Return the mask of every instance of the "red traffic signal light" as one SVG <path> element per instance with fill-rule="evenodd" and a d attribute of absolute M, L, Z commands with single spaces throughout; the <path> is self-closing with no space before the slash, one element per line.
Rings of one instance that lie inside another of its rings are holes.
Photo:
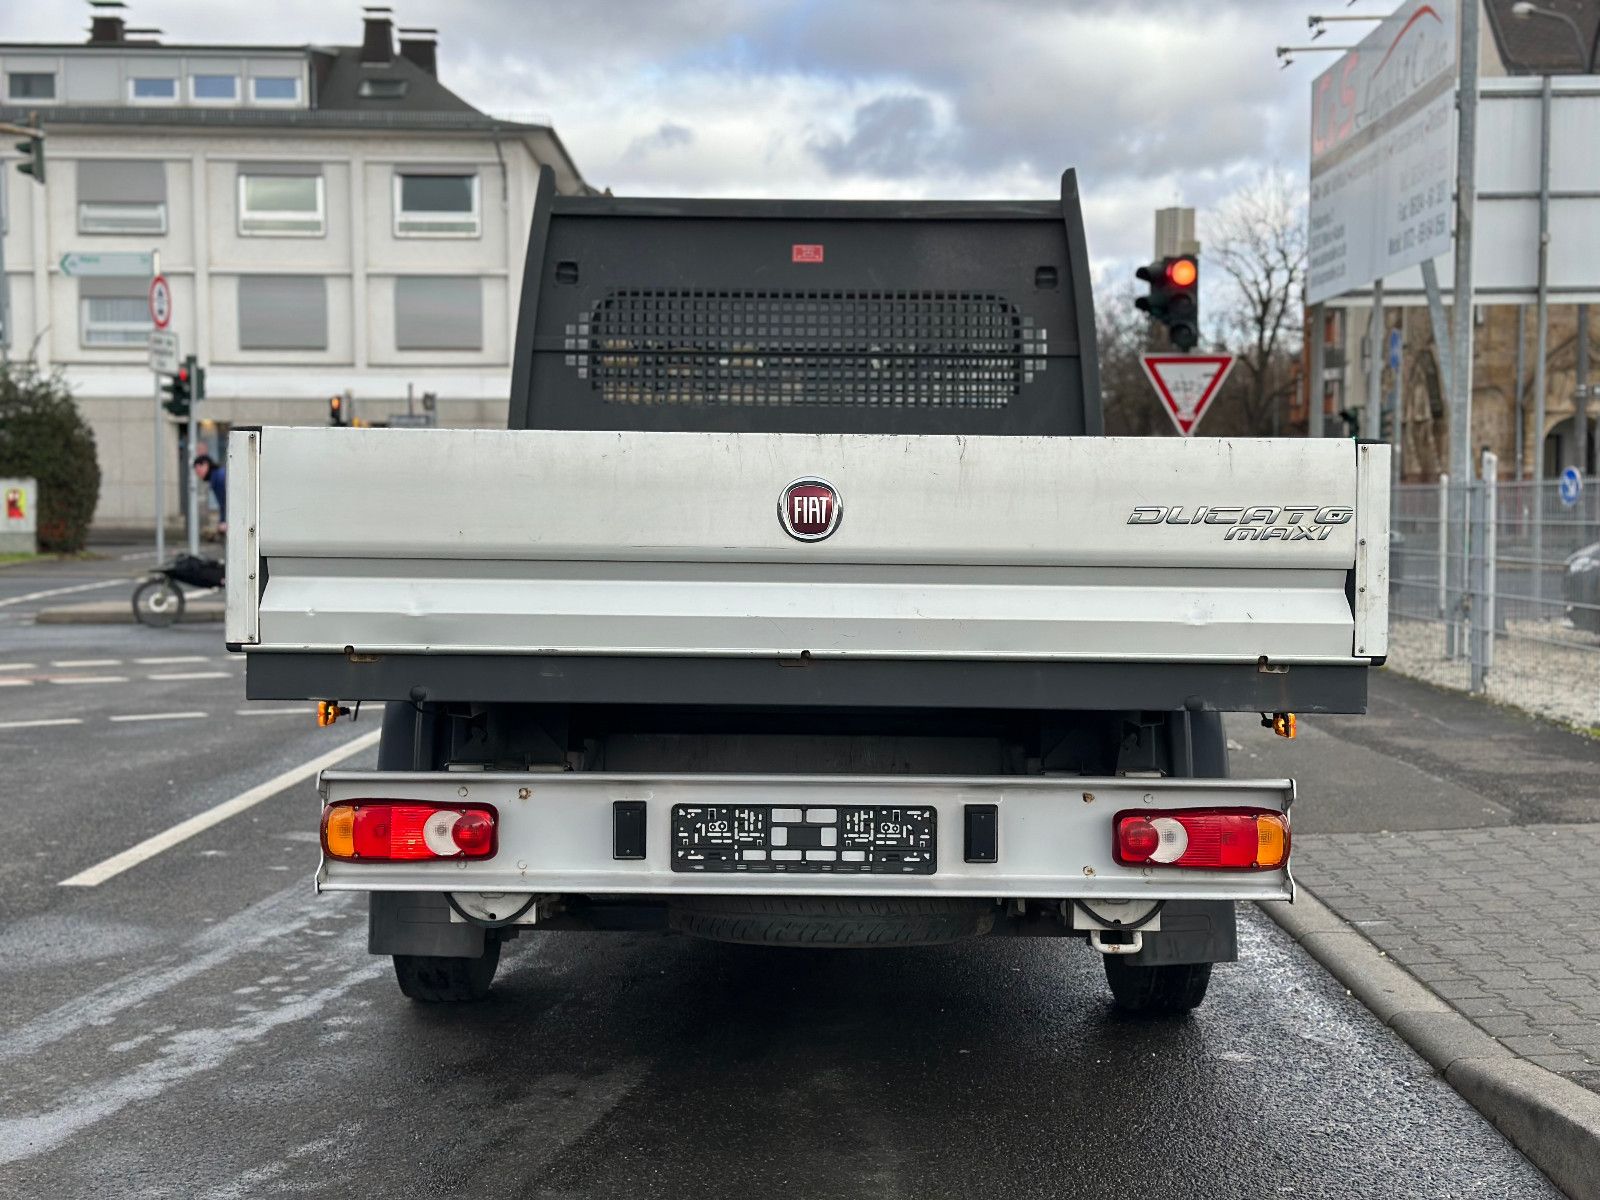
<path fill-rule="evenodd" d="M 1185 351 L 1193 349 L 1198 342 L 1198 261 L 1194 255 L 1167 256 L 1137 269 L 1135 277 L 1149 284 L 1149 295 L 1136 298 L 1135 306 L 1166 326 L 1169 338 L 1174 346 Z"/>

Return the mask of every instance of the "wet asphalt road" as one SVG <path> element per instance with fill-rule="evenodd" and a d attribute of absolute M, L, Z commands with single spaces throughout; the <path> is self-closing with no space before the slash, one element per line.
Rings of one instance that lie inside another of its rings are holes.
<path fill-rule="evenodd" d="M 33 683 L 0 691 L 0 1013 L 0 1196 L 117 1196 L 830 1197 L 1555 1196 L 1554 1190 L 1501 1137 L 1260 915 L 1244 913 L 1242 963 L 1219 969 L 1207 1004 L 1193 1019 L 1137 1022 L 1112 1013 L 1095 956 L 1076 941 L 1004 940 L 876 953 L 763 951 L 657 935 L 530 935 L 509 946 L 492 1001 L 451 1011 L 416 1007 L 399 997 L 385 961 L 366 957 L 360 901 L 311 895 L 316 799 L 300 784 L 94 888 L 60 888 L 58 880 L 372 727 L 315 731 L 309 717 L 250 714 L 237 669 L 219 658 L 216 629 L 40 628 L 16 620 L 0 626 L 0 665 L 31 661 Z M 123 684 L 49 683 L 50 671 L 121 675 Z M 205 710 L 206 719 L 111 722 L 111 716 Z M 181 655 L 209 660 L 169 672 L 136 660 Z M 6 729 L 21 719 L 78 719 L 80 724 Z M 115 659 L 116 667 L 50 668 L 83 659 Z"/>

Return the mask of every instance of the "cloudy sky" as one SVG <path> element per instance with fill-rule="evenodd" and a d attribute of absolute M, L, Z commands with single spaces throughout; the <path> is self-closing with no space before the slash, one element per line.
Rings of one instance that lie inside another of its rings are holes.
<path fill-rule="evenodd" d="M 1153 208 L 1180 203 L 1205 209 L 1273 165 L 1304 174 L 1309 80 L 1331 57 L 1318 54 L 1280 72 L 1272 47 L 1304 40 L 1307 0 L 423 0 L 392 0 L 398 24 L 439 28 L 441 79 L 471 102 L 498 115 L 550 118 L 590 181 L 623 194 L 776 195 L 834 197 L 1044 197 L 1056 194 L 1061 168 L 1076 165 L 1084 184 L 1091 250 L 1101 270 L 1121 270 L 1149 254 Z M 160 26 L 169 42 L 359 43 L 359 0 L 130 0 L 130 24 Z M 76 40 L 88 22 L 82 0 L 5 5 L 0 38 Z"/>

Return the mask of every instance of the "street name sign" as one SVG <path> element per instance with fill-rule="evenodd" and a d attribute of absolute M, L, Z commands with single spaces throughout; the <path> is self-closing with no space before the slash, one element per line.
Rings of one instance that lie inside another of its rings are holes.
<path fill-rule="evenodd" d="M 180 368 L 179 344 L 177 332 L 158 328 L 150 333 L 148 343 L 149 365 L 155 373 L 167 375 L 176 375 Z"/>
<path fill-rule="evenodd" d="M 1454 158 L 1454 96 L 1456 77 L 1456 4 L 1442 0 L 1408 0 L 1313 82 L 1310 178 L 1307 302 L 1319 303 L 1450 251 Z"/>
<path fill-rule="evenodd" d="M 1141 365 L 1181 436 L 1190 437 L 1230 372 L 1235 360 L 1233 355 L 1148 354 L 1141 356 Z"/>
<path fill-rule="evenodd" d="M 154 260 L 151 252 L 106 252 L 100 253 L 70 252 L 62 255 L 59 266 L 63 274 L 74 277 L 150 277 L 154 272 Z"/>
<path fill-rule="evenodd" d="M 151 319 L 157 330 L 166 330 L 172 315 L 172 295 L 170 285 L 164 275 L 157 275 L 151 282 L 148 295 L 148 303 Z"/>

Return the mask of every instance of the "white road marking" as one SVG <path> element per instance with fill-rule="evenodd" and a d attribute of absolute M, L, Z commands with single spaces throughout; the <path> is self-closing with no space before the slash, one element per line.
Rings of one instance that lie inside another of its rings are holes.
<path fill-rule="evenodd" d="M 0 665 L 0 672 L 6 672 L 30 670 L 37 669 L 36 664 L 32 663 L 23 662 L 21 663 L 16 663 Z"/>
<path fill-rule="evenodd" d="M 373 730 L 349 741 L 207 810 L 175 825 L 102 862 L 61 881 L 60 886 L 90 887 L 98 885 L 292 786 L 317 775 L 320 771 L 376 744 L 380 735 L 380 730 Z"/>
<path fill-rule="evenodd" d="M 58 684 L 99 684 L 129 682 L 128 677 L 124 676 L 63 676 L 49 678 L 47 682 Z"/>
<path fill-rule="evenodd" d="M 4 678 L 0 678 L 0 687 L 10 687 L 31 686 L 34 681 L 30 679 Z"/>
<path fill-rule="evenodd" d="M 40 719 L 0 722 L 0 729 L 14 729 L 74 725 L 82 724 L 82 718 L 57 718 L 53 719 Z"/>
<path fill-rule="evenodd" d="M 209 715 L 203 711 L 185 711 L 181 712 L 153 713 L 114 715 L 108 719 L 113 722 L 130 722 L 168 720 L 203 719 Z"/>
<path fill-rule="evenodd" d="M 301 707 L 303 708 L 246 708 L 235 710 L 234 715 L 243 716 L 281 716 L 285 715 L 305 717 L 314 717 L 315 709 Z"/>
<path fill-rule="evenodd" d="M 51 660 L 51 666 L 61 668 L 81 668 L 115 666 L 121 665 L 122 660 L 114 658 L 103 658 L 101 659 Z"/>
<path fill-rule="evenodd" d="M 8 598 L 0 599 L 0 608 L 42 599 L 71 594 L 113 586 L 125 586 L 132 582 L 131 578 L 119 578 L 61 588 L 49 589 Z"/>
<path fill-rule="evenodd" d="M 197 672 L 155 673 L 150 674 L 145 678 L 155 681 L 176 681 L 206 679 L 231 678 L 231 673 L 223 671 L 205 671 Z"/>
<path fill-rule="evenodd" d="M 199 655 L 182 655 L 176 656 L 141 657 L 132 660 L 136 665 L 160 665 L 198 663 L 208 661 L 207 656 Z"/>

